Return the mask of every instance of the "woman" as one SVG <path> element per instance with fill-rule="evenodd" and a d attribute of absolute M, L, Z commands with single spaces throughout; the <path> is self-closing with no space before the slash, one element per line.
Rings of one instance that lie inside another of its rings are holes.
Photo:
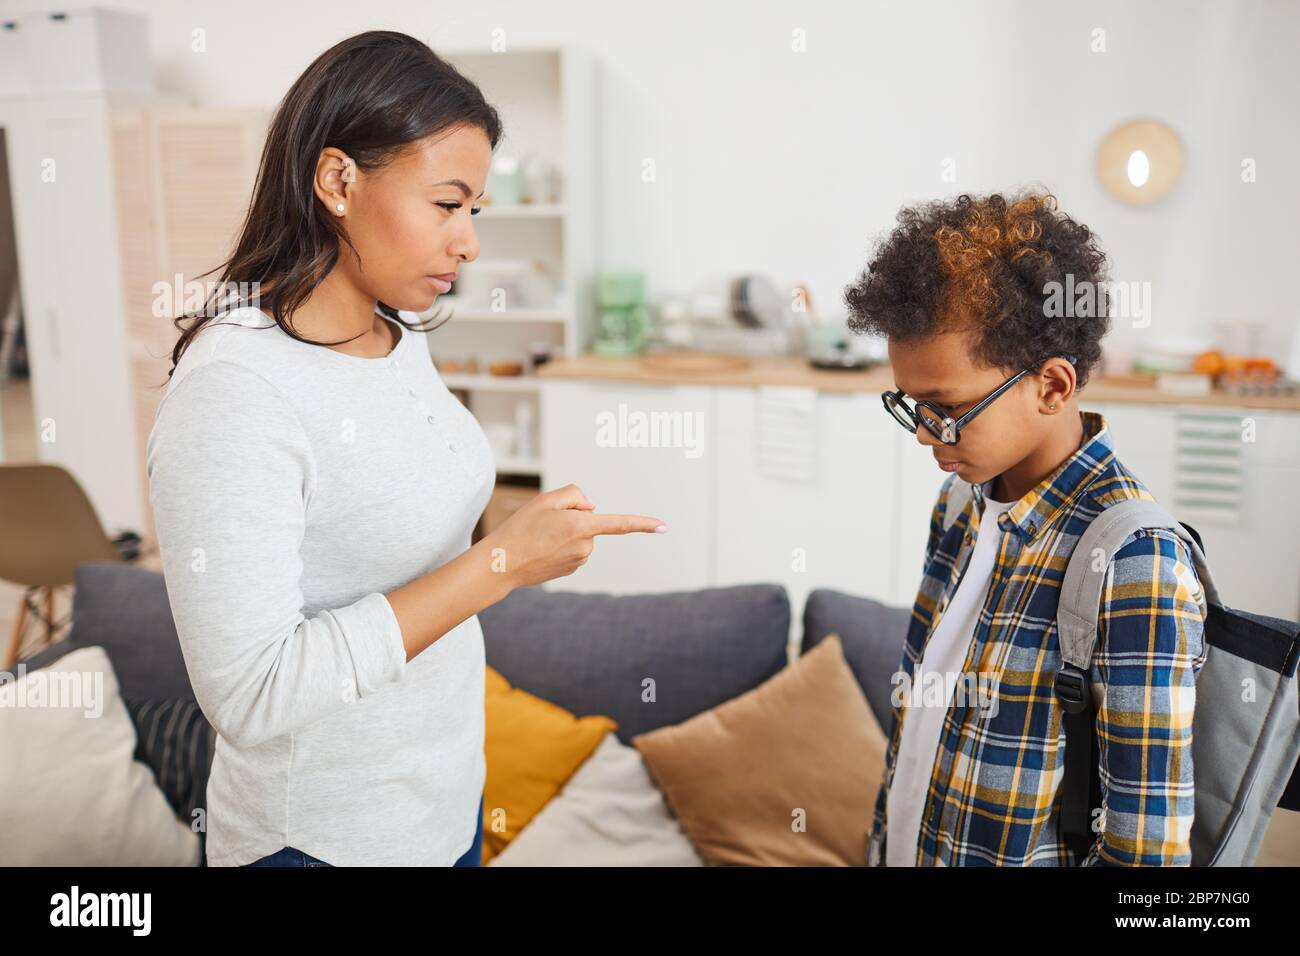
<path fill-rule="evenodd" d="M 170 600 L 195 697 L 219 736 L 208 788 L 208 865 L 475 865 L 482 832 L 484 648 L 477 613 L 515 589 L 569 574 L 588 560 L 595 534 L 666 531 L 657 519 L 598 514 L 574 484 L 540 495 L 471 548 L 470 534 L 491 493 L 495 465 L 480 427 L 432 369 L 425 330 L 402 322 L 396 311 L 424 312 L 479 249 L 471 218 L 502 128 L 478 88 L 413 37 L 372 31 L 346 40 L 321 55 L 293 85 L 273 117 L 247 217 L 219 288 L 248 282 L 261 299 L 221 302 L 182 331 L 147 448 L 150 494 Z"/>

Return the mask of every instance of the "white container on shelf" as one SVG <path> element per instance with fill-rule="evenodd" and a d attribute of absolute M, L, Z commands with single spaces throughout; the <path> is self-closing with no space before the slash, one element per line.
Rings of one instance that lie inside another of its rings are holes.
<path fill-rule="evenodd" d="M 533 406 L 530 401 L 525 400 L 517 403 L 515 407 L 514 437 L 516 455 L 522 458 L 533 458 L 536 454 Z"/>
<path fill-rule="evenodd" d="M 556 292 L 553 280 L 548 276 L 542 263 L 533 259 L 481 258 L 463 269 L 456 286 L 457 300 L 473 308 L 499 310 L 504 313 L 514 309 L 527 309 L 549 306 L 556 300 Z"/>
<path fill-rule="evenodd" d="M 94 93 L 117 92 L 145 94 L 154 92 L 151 55 L 148 38 L 148 19 L 143 15 L 95 8 L 25 14 L 18 21 L 17 33 L 25 55 L 31 93 Z"/>
<path fill-rule="evenodd" d="M 516 453 L 515 442 L 515 426 L 508 422 L 483 422 L 482 426 L 485 436 L 495 458 L 500 459 L 513 457 Z"/>

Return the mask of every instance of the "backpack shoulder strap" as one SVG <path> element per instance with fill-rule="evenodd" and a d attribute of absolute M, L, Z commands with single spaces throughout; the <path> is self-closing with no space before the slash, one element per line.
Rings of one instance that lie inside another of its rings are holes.
<path fill-rule="evenodd" d="M 1209 603 L 1220 603 L 1204 554 L 1194 538 L 1162 505 L 1151 499 L 1128 499 L 1109 506 L 1094 518 L 1077 542 L 1068 563 L 1059 598 L 1057 621 L 1063 663 L 1087 671 L 1095 648 L 1100 602 L 1107 568 L 1115 554 L 1129 536 L 1141 528 L 1159 527 L 1174 530 L 1187 546 L 1193 557 L 1196 571 Z"/>
<path fill-rule="evenodd" d="M 1063 727 L 1066 737 L 1060 830 L 1061 838 L 1080 862 L 1085 859 L 1094 840 L 1092 814 L 1102 801 L 1094 729 L 1095 712 L 1087 678 L 1096 643 L 1101 594 L 1108 566 L 1128 537 L 1141 528 L 1159 527 L 1174 530 L 1190 550 L 1208 603 L 1220 603 L 1205 557 L 1195 538 L 1162 506 L 1152 499 L 1128 499 L 1109 506 L 1094 518 L 1077 541 L 1069 559 L 1059 598 L 1057 621 L 1062 663 L 1056 677 L 1055 692 L 1063 707 Z"/>

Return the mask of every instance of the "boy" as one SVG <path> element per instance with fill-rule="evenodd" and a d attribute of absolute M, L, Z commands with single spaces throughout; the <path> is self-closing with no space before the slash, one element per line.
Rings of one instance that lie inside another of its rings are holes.
<path fill-rule="evenodd" d="M 896 389 L 884 395 L 885 408 L 933 452 L 939 468 L 947 473 L 931 517 L 924 572 L 897 677 L 904 685 L 923 673 L 994 687 L 992 704 L 948 693 L 941 702 L 896 693 L 889 749 L 868 846 L 868 865 L 1188 865 L 1194 801 L 1191 742 L 1196 676 L 1206 657 L 1201 633 L 1207 606 L 1188 551 L 1172 530 L 1150 528 L 1130 536 L 1105 571 L 1096 650 L 1090 669 L 1102 792 L 1091 836 L 1067 839 L 1062 827 L 1065 733 L 1053 683 L 1061 661 L 1055 622 L 1060 587 L 1072 544 L 1106 504 L 1152 494 L 1117 458 L 1103 416 L 1079 409 L 1078 393 L 1099 361 L 1109 321 L 1105 307 L 1061 310 L 1047 306 L 1055 288 L 1103 289 L 1105 257 L 1089 229 L 1057 211 L 1054 196 L 1033 193 L 959 198 L 902 210 L 896 227 L 846 294 L 852 330 L 886 335 Z"/>

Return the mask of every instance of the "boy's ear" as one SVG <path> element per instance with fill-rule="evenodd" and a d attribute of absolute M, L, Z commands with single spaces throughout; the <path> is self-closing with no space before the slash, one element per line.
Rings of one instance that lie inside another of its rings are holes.
<path fill-rule="evenodd" d="M 1065 406 L 1075 394 L 1077 380 L 1074 366 L 1062 357 L 1054 357 L 1045 363 L 1039 375 L 1040 387 L 1039 401 L 1041 410 L 1052 413 Z"/>

